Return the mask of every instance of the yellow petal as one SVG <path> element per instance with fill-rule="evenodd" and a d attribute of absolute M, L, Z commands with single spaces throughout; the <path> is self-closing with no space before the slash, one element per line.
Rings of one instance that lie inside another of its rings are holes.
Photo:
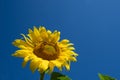
<path fill-rule="evenodd" d="M 33 59 L 30 63 L 30 68 L 33 73 L 38 67 L 40 63 L 40 60 L 36 59 Z"/>
<path fill-rule="evenodd" d="M 39 65 L 39 71 L 42 72 L 46 71 L 48 68 L 49 61 L 45 60 L 42 60 L 40 64 Z"/>
<path fill-rule="evenodd" d="M 34 26 L 34 31 L 33 31 L 30 29 L 29 28 L 29 32 L 28 36 L 31 40 L 34 45 L 39 42 L 42 41 L 41 36 L 40 38 L 40 34 L 37 28 Z"/>
<path fill-rule="evenodd" d="M 43 40 L 45 42 L 49 41 L 48 40 L 48 35 L 46 30 L 45 27 L 40 27 L 39 32 L 40 32 L 40 36 Z"/>
<path fill-rule="evenodd" d="M 64 62 L 63 60 L 52 60 L 54 61 L 50 61 L 60 70 L 62 70 L 62 66 Z"/>
<path fill-rule="evenodd" d="M 22 62 L 22 67 L 25 67 L 27 63 L 29 60 L 29 56 L 27 56 L 26 58 L 25 56 L 23 63 Z"/>
<path fill-rule="evenodd" d="M 29 46 L 33 47 L 32 42 L 32 41 L 23 34 L 21 34 L 24 38 L 26 42 Z"/>
<path fill-rule="evenodd" d="M 64 64 L 67 70 L 70 70 L 70 60 L 69 62 Z"/>
<path fill-rule="evenodd" d="M 51 41 L 52 43 L 56 43 L 60 38 L 60 32 L 56 31 L 55 30 L 53 34 L 51 34 Z"/>
<path fill-rule="evenodd" d="M 69 50 L 75 50 L 75 48 L 73 47 L 68 47 Z"/>
<path fill-rule="evenodd" d="M 64 39 L 59 43 L 66 44 L 70 41 L 69 40 L 65 39 Z"/>
<path fill-rule="evenodd" d="M 72 61 L 76 62 L 78 60 L 74 57 L 70 57 L 69 60 Z"/>
<path fill-rule="evenodd" d="M 36 38 L 40 37 L 40 34 L 37 28 L 34 26 L 34 36 L 36 36 Z"/>
<path fill-rule="evenodd" d="M 13 54 L 11 55 L 14 56 L 23 58 L 30 55 L 31 53 L 32 55 L 32 52 L 28 50 L 18 50 Z"/>
<path fill-rule="evenodd" d="M 19 48 L 27 48 L 25 47 L 29 48 L 27 47 L 31 48 L 31 46 L 25 42 L 25 41 L 20 39 L 16 39 L 12 44 L 18 47 Z"/>
<path fill-rule="evenodd" d="M 49 72 L 50 74 L 53 70 L 55 66 L 52 62 L 49 62 Z"/>

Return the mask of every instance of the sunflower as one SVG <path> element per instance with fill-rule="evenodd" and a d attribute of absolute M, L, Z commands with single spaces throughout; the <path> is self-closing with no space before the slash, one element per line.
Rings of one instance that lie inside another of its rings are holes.
<path fill-rule="evenodd" d="M 76 58 L 76 57 L 78 54 L 74 52 L 74 48 L 72 43 L 68 42 L 70 41 L 66 39 L 64 39 L 60 41 L 59 42 L 60 36 L 60 32 L 55 30 L 54 32 L 49 31 L 51 30 L 46 30 L 46 28 L 44 27 L 38 27 L 40 28 L 34 27 L 33 30 L 29 29 L 27 35 L 21 34 L 23 38 L 19 39 L 16 39 L 13 43 L 13 45 L 19 48 L 20 49 L 14 52 L 16 53 L 12 54 L 12 55 L 16 57 L 19 57 L 24 59 L 22 65 L 24 68 L 26 64 L 29 60 L 30 62 L 30 68 L 33 73 L 36 69 L 41 73 L 42 73 L 46 71 L 50 72 L 51 73 L 54 69 L 54 67 L 56 67 L 60 70 L 62 70 L 62 67 L 64 67 L 68 70 L 70 70 L 70 62 L 73 61 L 77 61 Z"/>

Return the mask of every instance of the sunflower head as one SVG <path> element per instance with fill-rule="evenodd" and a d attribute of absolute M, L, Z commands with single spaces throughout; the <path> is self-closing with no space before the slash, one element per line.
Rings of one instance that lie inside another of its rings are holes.
<path fill-rule="evenodd" d="M 45 27 L 41 27 L 37 28 L 35 26 L 33 30 L 29 29 L 27 35 L 21 34 L 23 37 L 23 39 L 17 39 L 13 42 L 13 46 L 14 45 L 20 49 L 14 52 L 16 53 L 12 54 L 13 56 L 23 58 L 24 60 L 22 64 L 23 68 L 25 66 L 28 61 L 30 61 L 30 68 L 33 73 L 37 68 L 41 73 L 47 70 L 48 72 L 52 72 L 54 68 L 55 67 L 56 67 L 61 70 L 62 70 L 62 67 L 64 67 L 68 70 L 70 70 L 70 62 L 73 61 L 77 61 L 75 57 L 79 55 L 75 53 L 74 50 L 73 44 L 68 41 L 70 40 L 64 39 L 60 41 L 59 42 L 60 36 L 60 32 L 58 31 L 51 32 L 50 30 L 46 30 L 46 28 Z"/>

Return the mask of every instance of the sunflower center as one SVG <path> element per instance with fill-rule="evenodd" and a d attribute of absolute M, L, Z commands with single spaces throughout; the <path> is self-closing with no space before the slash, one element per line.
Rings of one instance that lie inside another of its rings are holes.
<path fill-rule="evenodd" d="M 54 47 L 49 45 L 45 45 L 43 51 L 45 53 L 49 55 L 53 55 L 56 54 L 56 51 Z"/>
<path fill-rule="evenodd" d="M 47 60 L 54 60 L 58 58 L 59 54 L 59 49 L 57 45 L 52 45 L 43 43 L 40 45 L 35 47 L 33 52 L 37 57 Z"/>

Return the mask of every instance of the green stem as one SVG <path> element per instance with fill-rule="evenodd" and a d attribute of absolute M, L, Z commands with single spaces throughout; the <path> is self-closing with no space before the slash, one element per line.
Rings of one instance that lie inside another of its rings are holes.
<path fill-rule="evenodd" d="M 40 74 L 40 80 L 44 80 L 44 78 L 45 72 L 41 73 Z"/>

